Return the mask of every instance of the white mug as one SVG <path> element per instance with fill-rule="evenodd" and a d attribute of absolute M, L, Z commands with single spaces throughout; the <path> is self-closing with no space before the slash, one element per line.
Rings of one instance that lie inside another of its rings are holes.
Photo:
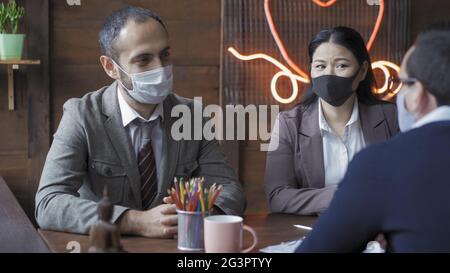
<path fill-rule="evenodd" d="M 210 253 L 247 253 L 254 249 L 258 242 L 258 239 L 255 231 L 250 227 L 243 224 L 243 218 L 237 216 L 221 215 L 212 216 L 206 217 L 204 223 L 204 240 L 205 252 Z M 242 251 L 243 237 L 243 230 L 250 232 L 253 237 L 253 242 L 252 246 Z"/>

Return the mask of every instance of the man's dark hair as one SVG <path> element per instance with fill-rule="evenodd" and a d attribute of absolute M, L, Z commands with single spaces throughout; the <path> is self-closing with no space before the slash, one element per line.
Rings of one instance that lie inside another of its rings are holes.
<path fill-rule="evenodd" d="M 101 52 L 102 54 L 110 57 L 117 61 L 118 53 L 114 47 L 116 40 L 120 33 L 120 32 L 129 20 L 132 20 L 138 23 L 143 23 L 150 19 L 154 19 L 158 22 L 167 30 L 161 18 L 155 13 L 147 9 L 142 8 L 138 7 L 128 7 L 121 9 L 114 12 L 107 18 L 99 34 L 99 40 Z"/>
<path fill-rule="evenodd" d="M 440 22 L 432 25 L 426 28 L 418 37 L 415 43 L 415 48 L 407 61 L 406 68 L 409 77 L 414 78 L 421 82 L 424 87 L 432 94 L 436 97 L 438 106 L 446 105 L 450 105 L 450 79 L 449 75 L 450 69 L 450 22 Z"/>

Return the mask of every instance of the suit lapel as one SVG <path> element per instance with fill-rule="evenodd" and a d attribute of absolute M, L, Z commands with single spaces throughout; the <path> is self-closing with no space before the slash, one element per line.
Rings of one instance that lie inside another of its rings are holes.
<path fill-rule="evenodd" d="M 107 116 L 104 126 L 106 132 L 121 162 L 124 167 L 130 182 L 133 194 L 135 198 L 137 207 L 140 207 L 141 202 L 140 181 L 140 176 L 137 164 L 136 156 L 130 140 L 123 125 L 120 109 L 117 96 L 117 83 L 115 82 L 109 87 L 105 91 L 102 98 L 102 113 Z"/>
<path fill-rule="evenodd" d="M 179 147 L 179 141 L 175 141 L 171 136 L 171 129 L 175 119 L 171 117 L 171 113 L 172 109 L 176 104 L 175 100 L 174 95 L 170 95 L 164 102 L 164 118 L 162 122 L 163 136 L 162 146 L 161 161 L 158 171 L 160 174 L 158 178 L 158 188 L 159 198 L 155 198 L 151 206 L 152 207 L 160 203 L 161 196 L 167 196 L 167 191 L 172 184 L 172 180 L 174 176 L 176 166 L 178 161 Z"/>
<path fill-rule="evenodd" d="M 299 128 L 299 142 L 301 156 L 301 160 L 303 167 L 302 169 L 309 183 L 307 186 L 315 188 L 323 188 L 325 185 L 325 173 L 324 166 L 323 145 L 322 138 L 319 127 L 318 100 L 308 107 L 302 115 L 299 115 L 301 119 L 301 124 Z"/>
<path fill-rule="evenodd" d="M 308 186 L 316 188 L 323 188 L 325 185 L 325 175 L 323 149 L 323 142 L 319 127 L 318 112 L 319 108 L 318 107 L 319 99 L 316 102 L 312 104 L 304 111 L 303 115 L 299 115 L 301 119 L 301 125 L 299 131 L 299 142 L 301 157 L 302 172 L 304 172 L 309 184 Z M 381 105 L 369 105 L 359 102 L 360 119 L 361 125 L 366 144 L 369 145 L 378 141 L 388 139 L 384 125 L 385 119 Z"/>
<path fill-rule="evenodd" d="M 383 126 L 385 119 L 381 105 L 368 105 L 360 102 L 359 104 L 360 118 L 361 126 L 366 144 L 367 146 L 376 142 L 386 140 L 388 137 L 385 126 Z"/>

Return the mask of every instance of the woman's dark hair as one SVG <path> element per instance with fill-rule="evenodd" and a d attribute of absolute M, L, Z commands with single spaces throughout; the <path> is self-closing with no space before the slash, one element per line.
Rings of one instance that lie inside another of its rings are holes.
<path fill-rule="evenodd" d="M 374 74 L 371 66 L 371 62 L 369 54 L 364 41 L 360 34 L 355 29 L 340 26 L 323 30 L 316 34 L 316 35 L 309 44 L 309 55 L 310 63 L 312 63 L 314 54 L 317 48 L 322 44 L 328 42 L 334 43 L 344 47 L 352 52 L 360 65 L 361 65 L 366 61 L 369 65 L 366 77 L 359 85 L 358 89 L 356 90 L 357 96 L 359 101 L 368 104 L 376 104 L 382 102 L 372 93 L 376 85 Z M 306 106 L 311 104 L 316 101 L 317 97 L 312 91 L 310 87 L 301 103 Z"/>

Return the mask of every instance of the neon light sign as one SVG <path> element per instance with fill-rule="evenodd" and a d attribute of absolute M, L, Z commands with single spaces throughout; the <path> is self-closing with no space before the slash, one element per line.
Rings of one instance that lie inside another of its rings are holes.
<path fill-rule="evenodd" d="M 279 103 L 286 104 L 292 103 L 297 98 L 299 89 L 298 82 L 305 83 L 311 83 L 308 74 L 301 69 L 290 57 L 281 38 L 280 37 L 274 23 L 270 8 L 270 0 L 265 0 L 264 5 L 265 16 L 272 35 L 283 58 L 289 66 L 290 69 L 274 58 L 264 53 L 257 53 L 249 55 L 244 55 L 240 53 L 233 47 L 229 47 L 228 50 L 233 56 L 240 60 L 247 61 L 259 59 L 263 59 L 273 64 L 281 70 L 273 76 L 271 83 L 271 92 L 273 96 Z M 392 92 L 388 92 L 392 86 L 389 86 L 389 79 L 391 75 L 390 69 L 395 71 L 398 73 L 400 69 L 398 65 L 384 60 L 372 62 L 372 69 L 379 69 L 384 73 L 385 83 L 381 88 L 374 90 L 374 93 L 379 95 L 384 94 L 383 99 L 390 99 L 397 94 L 401 87 L 401 84 Z M 377 19 L 372 33 L 367 44 L 368 51 L 370 51 L 378 34 L 384 16 L 385 6 L 385 0 L 380 0 L 380 7 Z M 280 77 L 287 77 L 291 81 L 292 87 L 292 95 L 288 98 L 282 98 L 279 94 L 276 85 Z M 317 5 L 324 8 L 328 8 L 335 4 L 338 0 L 331 0 L 325 3 L 320 0 L 311 0 Z"/>

